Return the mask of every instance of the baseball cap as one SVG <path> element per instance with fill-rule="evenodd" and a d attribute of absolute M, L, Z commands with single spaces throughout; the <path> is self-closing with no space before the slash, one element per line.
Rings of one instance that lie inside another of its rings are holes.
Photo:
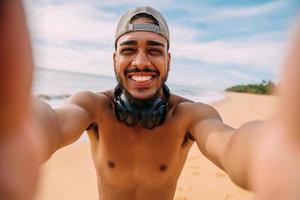
<path fill-rule="evenodd" d="M 160 12 L 153 8 L 148 6 L 141 6 L 143 7 L 138 7 L 130 10 L 125 13 L 121 18 L 117 27 L 115 37 L 115 45 L 116 47 L 117 40 L 123 35 L 130 32 L 139 31 L 147 31 L 156 33 L 161 35 L 166 38 L 168 45 L 169 49 L 170 37 L 168 26 L 166 21 Z M 142 13 L 145 13 L 153 17 L 158 23 L 158 25 L 153 24 L 149 23 L 144 23 L 132 24 L 131 22 L 133 18 L 137 15 Z"/>

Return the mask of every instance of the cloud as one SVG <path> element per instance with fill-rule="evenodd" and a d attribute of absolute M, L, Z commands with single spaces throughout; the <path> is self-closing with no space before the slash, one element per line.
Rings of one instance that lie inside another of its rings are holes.
<path fill-rule="evenodd" d="M 231 8 L 219 9 L 216 11 L 214 11 L 215 15 L 212 15 L 215 17 L 224 19 L 231 18 L 235 18 L 252 16 L 263 15 L 272 12 L 281 8 L 287 3 L 283 1 L 274 1 L 272 2 L 271 2 L 255 6 L 247 7 Z"/>
<path fill-rule="evenodd" d="M 127 4 L 126 5 L 130 4 L 134 4 L 135 6 L 140 5 L 138 6 L 143 6 L 148 5 L 146 6 L 161 7 L 166 6 L 171 4 L 175 2 L 171 0 L 150 0 L 152 1 L 146 0 L 102 0 L 101 3 L 105 4 L 107 6 L 119 6 L 123 4 Z"/>
<path fill-rule="evenodd" d="M 73 3 L 71 4 L 39 4 L 29 8 L 29 19 L 31 30 L 33 37 L 45 40 L 60 41 L 80 41 L 100 43 L 104 44 L 109 42 L 112 43 L 114 37 L 112 33 L 115 33 L 115 25 L 117 22 L 117 17 L 112 14 L 96 8 L 92 6 L 92 4 Z"/>
<path fill-rule="evenodd" d="M 113 73 L 112 56 L 112 52 L 107 49 L 97 50 L 93 49 L 69 48 L 54 46 L 43 45 L 35 48 L 35 66 L 40 67 L 54 69 L 70 71 L 74 71 L 84 73 L 96 74 L 100 74 L 109 76 L 113 76 L 114 72 Z"/>
<path fill-rule="evenodd" d="M 112 13 L 110 13 L 93 6 L 93 4 L 82 3 L 81 1 L 57 3 L 49 1 L 39 1 L 39 3 L 30 5 L 31 1 L 27 5 L 27 12 L 29 17 L 30 27 L 34 44 L 34 56 L 36 66 L 46 68 L 80 72 L 84 73 L 99 74 L 113 76 L 112 59 L 114 33 L 118 18 Z"/>
<path fill-rule="evenodd" d="M 194 64 L 193 65 L 185 64 L 178 66 L 177 64 L 173 64 L 175 65 L 171 66 L 171 70 L 168 79 L 169 82 L 174 84 L 181 85 L 188 85 L 196 87 L 200 87 L 204 85 L 207 85 L 214 84 L 216 80 L 216 76 L 212 76 L 208 74 L 212 72 L 210 71 L 204 66 L 196 68 Z M 188 79 L 187 77 L 188 74 Z"/>
<path fill-rule="evenodd" d="M 248 81 L 253 81 L 254 78 L 251 76 L 244 73 L 240 71 L 234 70 L 227 70 L 228 74 L 229 74 L 235 78 L 239 79 L 240 80 L 246 81 L 250 82 Z"/>
<path fill-rule="evenodd" d="M 212 3 L 205 3 L 201 2 L 193 3 L 183 3 L 185 4 L 179 3 L 173 5 L 172 9 L 176 9 L 180 11 L 185 13 L 184 20 L 190 23 L 199 23 L 197 22 L 204 23 L 225 23 L 224 22 L 231 23 L 227 20 L 236 20 L 240 21 L 248 18 L 252 18 L 266 16 L 273 13 L 281 11 L 288 5 L 288 1 L 270 1 L 272 2 L 256 4 L 251 6 L 243 6 L 237 3 L 236 5 L 229 6 L 225 3 L 221 4 L 221 3 L 216 4 Z"/>
<path fill-rule="evenodd" d="M 175 41 L 174 48 L 174 56 L 179 57 L 183 59 L 191 59 L 213 64 L 232 64 L 246 66 L 250 66 L 258 68 L 266 68 L 270 69 L 278 67 L 280 65 L 281 61 L 286 45 L 285 41 L 279 41 L 249 40 L 243 39 L 245 40 L 234 41 L 230 41 L 218 40 L 207 42 L 200 42 L 190 41 L 188 44 L 187 42 Z"/>
<path fill-rule="evenodd" d="M 192 42 L 198 37 L 204 34 L 204 32 L 198 29 L 185 26 L 180 24 L 172 23 L 170 24 L 169 24 L 171 40 L 171 43 L 174 41 L 187 42 Z M 171 49 L 172 47 L 173 44 L 171 44 L 171 45 Z M 175 43 L 176 45 L 176 42 Z"/>

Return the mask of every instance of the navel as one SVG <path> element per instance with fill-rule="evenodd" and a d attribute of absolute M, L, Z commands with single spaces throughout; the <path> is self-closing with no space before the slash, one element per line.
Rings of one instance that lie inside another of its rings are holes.
<path fill-rule="evenodd" d="M 115 167 L 115 163 L 113 161 L 109 160 L 107 163 L 107 166 L 112 169 Z"/>
<path fill-rule="evenodd" d="M 159 169 L 162 173 L 163 172 L 167 170 L 167 165 L 163 164 L 161 165 L 160 165 Z"/>

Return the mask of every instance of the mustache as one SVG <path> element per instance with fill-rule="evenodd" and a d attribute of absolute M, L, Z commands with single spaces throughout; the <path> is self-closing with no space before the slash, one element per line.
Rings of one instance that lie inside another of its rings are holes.
<path fill-rule="evenodd" d="M 153 73 L 157 73 L 155 74 L 160 75 L 160 73 L 157 69 L 149 68 L 151 67 L 146 67 L 142 69 L 136 68 L 136 67 L 134 68 L 130 68 L 125 70 L 124 73 L 126 75 L 129 73 L 136 73 L 141 72 L 150 73 L 148 72 Z"/>

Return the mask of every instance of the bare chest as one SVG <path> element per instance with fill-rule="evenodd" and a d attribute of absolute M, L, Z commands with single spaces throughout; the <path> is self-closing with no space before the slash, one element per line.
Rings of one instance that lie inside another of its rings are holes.
<path fill-rule="evenodd" d="M 174 123 L 171 119 L 163 125 L 152 130 L 148 130 L 141 127 L 129 127 L 115 120 L 110 120 L 102 122 L 98 129 L 92 129 L 88 132 L 90 138 L 92 153 L 100 184 L 110 185 L 123 188 L 139 186 L 140 187 L 153 188 L 176 183 L 186 159 L 187 154 L 193 142 L 191 137 L 179 123 Z"/>

